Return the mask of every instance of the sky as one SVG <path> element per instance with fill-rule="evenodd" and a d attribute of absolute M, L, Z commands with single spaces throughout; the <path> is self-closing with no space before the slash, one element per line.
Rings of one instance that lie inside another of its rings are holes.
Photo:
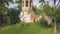
<path fill-rule="evenodd" d="M 39 7 L 41 3 L 39 3 L 39 0 L 33 0 L 33 5 L 37 7 Z M 46 2 L 49 1 L 49 5 L 52 6 L 53 4 L 53 0 L 45 0 Z"/>
<path fill-rule="evenodd" d="M 33 0 L 33 5 L 36 7 L 40 7 L 38 6 L 42 3 L 39 3 L 39 0 Z M 17 7 L 17 4 L 16 4 L 8 3 L 10 4 L 9 7 L 9 8 L 13 8 Z M 52 6 L 53 4 L 53 0 L 45 0 L 46 2 L 49 1 L 49 5 Z M 14 2 L 15 3 L 16 1 L 17 0 L 13 0 Z M 58 0 L 57 1 L 58 3 Z M 57 3 L 56 2 L 56 4 L 57 4 Z"/>
<path fill-rule="evenodd" d="M 40 7 L 41 3 L 39 3 L 39 0 L 33 0 L 33 5 L 37 7 L 37 8 L 41 8 L 41 5 Z M 53 5 L 53 0 L 45 0 L 46 3 L 48 1 L 50 6 L 52 7 L 54 4 Z M 59 0 L 57 0 L 56 3 L 57 4 Z"/>

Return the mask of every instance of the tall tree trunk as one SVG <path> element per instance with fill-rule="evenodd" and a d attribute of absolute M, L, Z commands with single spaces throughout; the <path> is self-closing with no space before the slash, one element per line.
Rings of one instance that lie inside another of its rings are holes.
<path fill-rule="evenodd" d="M 57 34 L 57 29 L 56 20 L 54 20 L 54 34 Z"/>
<path fill-rule="evenodd" d="M 57 34 L 56 22 L 56 19 L 54 19 L 54 34 Z M 56 0 L 54 0 L 54 12 L 56 8 Z"/>

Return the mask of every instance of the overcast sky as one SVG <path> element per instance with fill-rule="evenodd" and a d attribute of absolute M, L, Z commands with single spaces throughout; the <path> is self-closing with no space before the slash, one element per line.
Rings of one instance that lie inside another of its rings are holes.
<path fill-rule="evenodd" d="M 33 0 L 33 4 L 36 6 L 40 4 L 39 1 L 40 0 Z M 54 5 L 53 4 L 53 0 L 44 0 L 47 2 L 48 1 L 50 6 Z M 58 3 L 58 0 L 57 1 Z"/>
<path fill-rule="evenodd" d="M 33 0 L 33 5 L 37 7 L 40 5 L 39 0 Z M 9 6 L 10 9 L 10 7 L 13 8 L 17 6 L 17 4 L 12 4 L 11 2 Z M 53 4 L 53 0 L 46 0 L 44 1 L 49 1 L 50 6 L 54 5 Z M 13 0 L 14 2 L 15 3 L 16 0 Z M 57 1 L 58 3 L 58 0 Z"/>

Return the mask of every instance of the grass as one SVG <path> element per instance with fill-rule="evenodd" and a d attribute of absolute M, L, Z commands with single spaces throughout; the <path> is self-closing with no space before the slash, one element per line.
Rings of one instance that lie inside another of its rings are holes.
<path fill-rule="evenodd" d="M 40 23 L 26 23 L 20 22 L 22 23 L 18 23 L 14 25 L 11 25 L 3 27 L 0 28 L 0 34 L 52 34 L 53 32 L 53 28 L 51 27 L 41 27 Z M 58 31 L 58 33 L 59 33 L 59 32 Z"/>

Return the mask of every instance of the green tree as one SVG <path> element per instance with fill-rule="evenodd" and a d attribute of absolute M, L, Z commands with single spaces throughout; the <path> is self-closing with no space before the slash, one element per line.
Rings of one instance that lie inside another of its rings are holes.
<path fill-rule="evenodd" d="M 39 9 L 35 7 L 33 7 L 33 11 L 38 15 L 40 15 L 42 11 L 42 9 Z"/>
<path fill-rule="evenodd" d="M 51 17 L 54 21 L 53 20 L 54 24 L 54 34 L 57 34 L 57 30 L 56 25 L 57 27 L 56 22 L 57 18 L 60 17 L 59 13 L 60 14 L 59 8 L 58 10 L 58 6 L 60 2 L 60 0 L 59 1 L 56 6 L 56 1 L 58 0 L 53 0 L 54 4 L 54 7 L 51 8 L 50 6 L 45 4 L 45 6 L 43 8 L 43 13 L 47 14 L 47 15 L 51 16 Z M 43 1 L 44 0 L 42 0 L 42 1 Z"/>
<path fill-rule="evenodd" d="M 56 0 L 54 0 L 54 9 L 53 7 L 54 11 L 55 14 L 53 14 L 54 20 L 54 34 L 57 34 L 57 29 L 56 25 L 57 27 L 56 22 L 57 17 L 60 17 L 58 16 L 59 12 L 58 14 L 59 11 L 56 11 L 58 4 L 59 6 L 60 0 L 59 1 L 57 5 L 56 4 Z"/>
<path fill-rule="evenodd" d="M 1 20 L 0 25 L 5 25 L 14 24 L 18 22 L 19 20 L 18 16 L 21 10 L 21 7 L 20 9 L 21 6 L 20 7 L 21 2 L 20 0 L 19 0 L 20 2 L 18 6 L 19 9 L 18 10 L 5 7 L 5 5 L 8 5 L 9 7 L 9 2 L 10 2 L 14 3 L 13 2 L 12 0 L 0 0 L 0 17 L 1 15 L 0 20 Z M 17 3 L 17 2 L 16 1 L 16 3 Z"/>

